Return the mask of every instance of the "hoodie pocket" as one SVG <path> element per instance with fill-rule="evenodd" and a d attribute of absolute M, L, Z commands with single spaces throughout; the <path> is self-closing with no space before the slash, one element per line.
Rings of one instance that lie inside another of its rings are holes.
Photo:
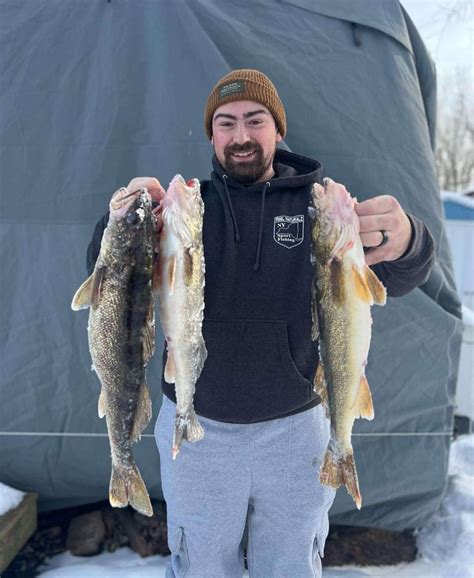
<path fill-rule="evenodd" d="M 203 325 L 203 334 L 208 354 L 202 373 L 196 385 L 195 402 L 196 409 L 201 415 L 222 421 L 249 422 L 262 420 L 284 414 L 304 405 L 312 398 L 311 382 L 302 375 L 295 364 L 290 351 L 286 321 L 224 320 L 205 319 Z"/>

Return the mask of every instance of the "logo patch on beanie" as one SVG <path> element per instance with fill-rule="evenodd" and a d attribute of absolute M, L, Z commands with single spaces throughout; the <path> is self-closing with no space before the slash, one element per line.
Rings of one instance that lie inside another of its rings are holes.
<path fill-rule="evenodd" d="M 228 96 L 236 94 L 242 94 L 246 92 L 245 85 L 245 81 L 234 81 L 224 85 L 219 89 L 219 94 L 220 100 Z"/>

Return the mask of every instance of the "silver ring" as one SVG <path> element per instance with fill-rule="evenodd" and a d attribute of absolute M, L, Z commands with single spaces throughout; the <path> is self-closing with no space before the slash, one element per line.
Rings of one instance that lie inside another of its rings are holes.
<path fill-rule="evenodd" d="M 382 235 L 382 240 L 380 244 L 376 246 L 378 247 L 376 248 L 382 247 L 388 243 L 389 239 L 389 237 L 385 230 L 380 230 L 380 232 Z"/>

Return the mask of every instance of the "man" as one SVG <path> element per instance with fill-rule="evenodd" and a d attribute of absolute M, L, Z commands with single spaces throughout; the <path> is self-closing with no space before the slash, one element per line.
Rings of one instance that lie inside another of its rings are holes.
<path fill-rule="evenodd" d="M 171 441 L 175 415 L 174 387 L 162 380 L 163 402 L 154 430 L 160 455 L 163 490 L 167 504 L 169 545 L 172 555 L 167 577 L 228 578 L 243 576 L 242 538 L 246 524 L 248 528 L 247 556 L 250 576 L 261 578 L 308 578 L 321 575 L 321 558 L 328 529 L 328 512 L 336 492 L 319 483 L 319 469 L 328 441 L 328 423 L 312 385 L 318 358 L 318 344 L 311 340 L 311 297 L 310 228 L 307 211 L 311 186 L 322 179 L 320 162 L 275 148 L 286 135 L 285 109 L 272 82 L 259 71 L 246 69 L 233 71 L 219 80 L 209 95 L 205 110 L 205 128 L 215 150 L 211 180 L 200 182 L 205 208 L 203 235 L 206 264 L 205 307 L 203 333 L 209 355 L 196 385 L 195 408 L 206 434 L 197 444 L 184 443 L 176 461 L 171 460 Z M 424 224 L 404 212 L 395 198 L 384 195 L 360 203 L 356 206 L 366 258 L 392 296 L 403 295 L 426 280 L 433 260 L 433 239 Z M 155 178 L 133 179 L 128 189 L 147 186 L 158 201 L 164 193 Z M 104 222 L 99 223 L 88 253 L 90 272 L 98 252 Z"/>

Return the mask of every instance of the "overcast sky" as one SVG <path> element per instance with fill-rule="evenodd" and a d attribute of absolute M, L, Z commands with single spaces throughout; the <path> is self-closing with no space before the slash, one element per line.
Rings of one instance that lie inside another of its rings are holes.
<path fill-rule="evenodd" d="M 436 64 L 439 87 L 448 78 L 451 72 L 459 68 L 465 71 L 470 86 L 471 94 L 474 90 L 474 0 L 400 0 L 418 29 L 430 53 Z"/>

